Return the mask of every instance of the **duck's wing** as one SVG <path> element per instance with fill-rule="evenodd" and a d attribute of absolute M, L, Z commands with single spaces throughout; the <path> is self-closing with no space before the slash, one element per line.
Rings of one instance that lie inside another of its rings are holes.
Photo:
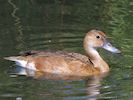
<path fill-rule="evenodd" d="M 43 57 L 41 56 L 48 57 L 52 56 L 50 57 L 55 56 L 62 57 L 66 60 L 73 61 L 73 60 L 78 61 L 80 61 L 84 63 L 89 64 L 91 63 L 88 57 L 84 55 L 77 53 L 70 52 L 72 53 L 61 51 L 55 51 L 57 52 L 51 51 L 39 51 L 33 50 L 31 51 L 24 51 L 19 53 L 19 55 L 8 57 L 4 57 L 4 59 L 14 61 L 23 60 L 28 57 L 38 57 L 40 56 Z"/>
<path fill-rule="evenodd" d="M 43 56 L 60 56 L 67 60 L 78 60 L 84 63 L 90 64 L 91 63 L 88 57 L 84 55 L 77 53 L 72 52 L 60 51 L 55 51 L 57 52 L 53 51 L 29 51 L 31 52 L 27 54 L 37 55 L 40 56 L 38 55 Z"/>
<path fill-rule="evenodd" d="M 65 56 L 63 57 L 67 60 L 78 60 L 84 63 L 90 64 L 90 61 L 88 57 L 84 55 L 78 53 L 70 52 L 72 53 L 68 52 L 58 51 L 55 53 L 58 54 L 62 56 Z"/>

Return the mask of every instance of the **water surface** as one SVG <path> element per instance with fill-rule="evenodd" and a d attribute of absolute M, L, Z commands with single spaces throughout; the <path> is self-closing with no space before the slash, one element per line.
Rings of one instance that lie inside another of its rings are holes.
<path fill-rule="evenodd" d="M 133 2 L 130 0 L 99 0 L 101 1 L 93 0 L 24 0 L 1 0 L 0 3 L 1 8 L 0 11 L 0 58 L 1 56 L 0 65 L 0 71 L 1 69 L 0 78 L 1 79 L 0 86 L 0 99 L 3 100 L 22 100 L 45 100 L 43 99 L 50 100 L 132 100 L 133 98 L 133 59 L 133 34 L 132 36 L 133 28 Z M 122 53 L 121 55 L 113 55 L 103 50 L 99 49 L 99 51 L 102 56 L 107 61 L 110 66 L 110 71 L 109 75 L 102 79 L 92 77 L 94 78 L 83 80 L 46 80 L 48 79 L 39 80 L 23 76 L 13 76 L 8 73 L 15 69 L 15 68 L 12 62 L 6 61 L 2 59 L 5 56 L 14 55 L 21 51 L 32 50 L 60 50 L 72 52 L 76 52 L 84 54 L 84 51 L 82 45 L 83 38 L 86 32 L 90 30 L 96 28 L 105 31 L 113 45 L 121 49 Z"/>

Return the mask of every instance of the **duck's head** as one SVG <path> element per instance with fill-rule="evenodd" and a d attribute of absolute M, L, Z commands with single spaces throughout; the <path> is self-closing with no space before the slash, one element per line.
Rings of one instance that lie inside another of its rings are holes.
<path fill-rule="evenodd" d="M 112 44 L 107 41 L 105 33 L 101 31 L 97 30 L 92 30 L 90 31 L 86 34 L 86 35 L 84 39 L 84 44 L 85 50 L 89 50 L 87 49 L 92 48 L 94 49 L 100 47 L 105 49 L 111 52 L 116 53 L 120 53 L 121 51 L 111 45 Z"/>

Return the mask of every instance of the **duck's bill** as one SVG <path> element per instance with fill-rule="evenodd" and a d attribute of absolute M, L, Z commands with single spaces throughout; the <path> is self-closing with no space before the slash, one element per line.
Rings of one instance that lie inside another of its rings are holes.
<path fill-rule="evenodd" d="M 112 43 L 106 42 L 103 46 L 104 49 L 109 51 L 113 53 L 120 53 L 122 52 L 118 49 L 112 46 L 111 44 Z"/>

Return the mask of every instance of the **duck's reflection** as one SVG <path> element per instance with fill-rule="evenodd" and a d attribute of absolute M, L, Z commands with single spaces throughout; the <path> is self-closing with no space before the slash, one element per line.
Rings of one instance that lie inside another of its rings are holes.
<path fill-rule="evenodd" d="M 29 77 L 32 77 L 36 79 L 42 79 L 40 80 L 45 79 L 60 80 L 85 80 L 85 86 L 86 86 L 85 88 L 87 96 L 87 98 L 86 96 L 87 100 L 97 100 L 97 98 L 98 98 L 100 94 L 101 82 L 104 77 L 108 75 L 106 74 L 108 73 L 96 76 L 87 77 L 75 76 L 70 76 L 55 74 L 48 73 L 38 72 L 36 70 L 36 72 L 32 70 L 23 68 L 24 67 L 19 67 L 17 66 L 13 72 L 14 73 L 10 73 L 18 76 L 21 75 L 25 75 Z"/>
<path fill-rule="evenodd" d="M 87 91 L 87 95 L 90 97 L 86 100 L 97 100 L 98 96 L 100 95 L 100 91 L 101 83 L 100 83 L 103 77 L 99 76 L 93 76 L 86 81 L 86 85 L 87 89 L 86 88 Z"/>

